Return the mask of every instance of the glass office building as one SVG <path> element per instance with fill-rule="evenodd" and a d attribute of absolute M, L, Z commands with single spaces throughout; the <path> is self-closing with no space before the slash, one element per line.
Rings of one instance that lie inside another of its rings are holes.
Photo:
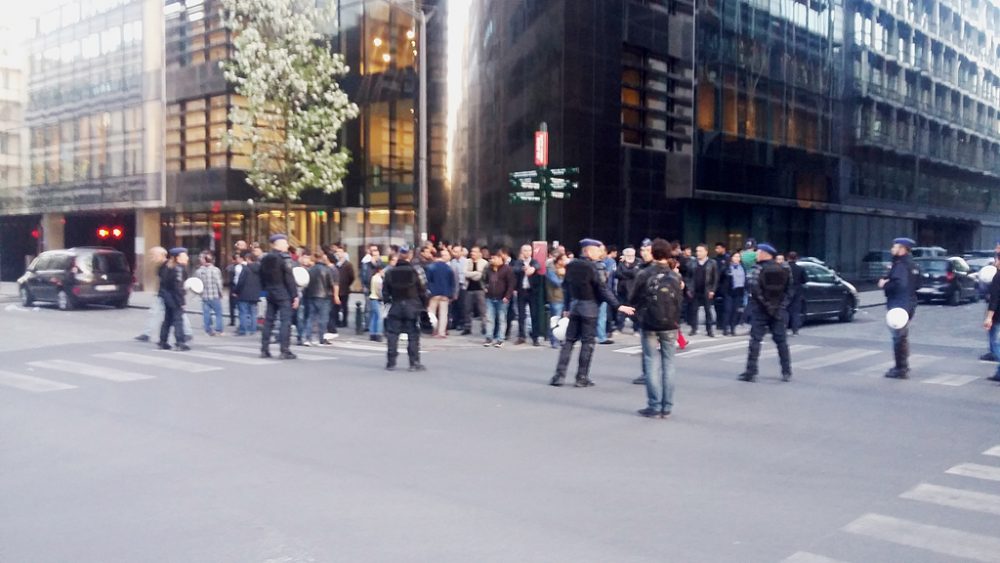
<path fill-rule="evenodd" d="M 995 211 L 1000 192 L 997 167 L 1000 96 L 1000 5 L 991 1 L 707 0 L 695 4 L 681 0 L 520 0 L 502 3 L 474 1 L 464 55 L 468 83 L 460 114 L 464 148 L 457 147 L 456 206 L 461 224 L 485 239 L 508 242 L 531 238 L 535 232 L 535 209 L 508 203 L 506 173 L 532 167 L 532 132 L 540 120 L 549 124 L 554 165 L 581 166 L 580 188 L 569 201 L 550 203 L 549 238 L 572 241 L 587 234 L 625 245 L 653 235 L 738 246 L 751 237 L 825 259 L 849 275 L 857 272 L 864 253 L 903 235 L 958 251 L 991 245 L 1000 233 Z"/>

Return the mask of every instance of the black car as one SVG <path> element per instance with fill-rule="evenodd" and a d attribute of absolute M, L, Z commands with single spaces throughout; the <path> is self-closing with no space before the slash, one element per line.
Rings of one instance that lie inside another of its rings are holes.
<path fill-rule="evenodd" d="M 943 300 L 951 305 L 957 305 L 966 301 L 973 302 L 978 301 L 977 282 L 967 262 L 962 257 L 936 257 L 934 258 L 918 258 L 913 261 L 921 270 L 921 286 L 917 291 L 918 299 L 922 302 L 929 302 L 933 300 Z"/>
<path fill-rule="evenodd" d="M 114 249 L 98 247 L 80 247 L 63 250 L 55 250 L 43 252 L 31 262 L 25 274 L 17 280 L 21 301 L 24 306 L 29 306 L 36 302 L 54 302 L 61 310 L 68 310 L 83 304 L 103 304 L 123 308 L 127 306 L 132 288 L 133 276 L 124 254 Z"/>
<path fill-rule="evenodd" d="M 798 265 L 805 271 L 807 282 L 804 287 L 805 302 L 804 307 L 804 319 L 831 318 L 836 318 L 842 322 L 848 322 L 852 321 L 859 305 L 859 296 L 857 290 L 853 285 L 839 277 L 835 271 L 816 263 L 799 261 Z"/>

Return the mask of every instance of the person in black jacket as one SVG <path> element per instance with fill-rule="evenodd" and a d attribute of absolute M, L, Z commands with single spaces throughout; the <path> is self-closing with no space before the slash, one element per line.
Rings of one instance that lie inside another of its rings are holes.
<path fill-rule="evenodd" d="M 984 327 L 988 332 L 990 341 L 991 351 L 996 357 L 1000 357 L 1000 338 L 997 337 L 1000 332 L 1000 319 L 996 319 L 1000 311 L 1000 275 L 994 275 L 989 286 L 989 304 L 984 322 Z M 993 375 L 988 379 L 992 381 L 1000 381 L 1000 364 Z M 1000 267 L 1000 252 L 995 256 L 994 267 Z"/>
<path fill-rule="evenodd" d="M 535 320 L 538 316 L 536 309 L 538 305 L 537 297 L 543 288 L 544 276 L 539 272 L 540 266 L 537 260 L 532 257 L 532 246 L 526 244 L 521 247 L 519 258 L 511 262 L 515 279 L 515 288 L 517 297 L 518 337 L 516 345 L 524 344 L 526 340 L 526 328 L 530 309 L 530 318 Z M 541 327 L 537 323 L 532 323 L 531 338 L 534 346 L 539 346 L 539 339 L 541 335 Z"/>
<path fill-rule="evenodd" d="M 595 262 L 600 259 L 602 242 L 592 239 L 582 239 L 580 243 L 582 256 L 573 260 L 567 264 L 565 277 L 563 283 L 565 311 L 562 316 L 570 318 L 565 341 L 562 346 L 555 374 L 550 381 L 551 386 L 562 386 L 574 345 L 578 341 L 582 341 L 575 387 L 590 387 L 594 385 L 589 376 L 590 365 L 595 345 L 596 327 L 600 302 L 607 303 L 609 307 L 630 315 L 634 314 L 634 308 L 620 304 L 607 285 L 600 279 Z"/>
<path fill-rule="evenodd" d="M 778 264 L 775 259 L 777 252 L 773 246 L 767 243 L 760 243 L 757 247 L 756 264 L 748 276 L 746 285 L 750 295 L 748 306 L 752 308 L 750 339 L 746 369 L 739 377 L 740 381 L 755 382 L 758 374 L 758 364 L 763 337 L 770 331 L 778 351 L 782 381 L 789 382 L 792 376 L 791 359 L 787 339 L 787 309 L 790 296 L 790 269 L 787 264 Z"/>
<path fill-rule="evenodd" d="M 917 301 L 916 292 L 920 284 L 920 271 L 911 258 L 910 252 L 915 243 L 912 239 L 902 237 L 894 240 L 891 249 L 893 263 L 887 277 L 880 279 L 877 285 L 885 291 L 887 309 L 902 308 L 908 313 L 908 323 L 901 329 L 889 329 L 892 335 L 895 366 L 884 375 L 888 378 L 907 379 L 909 375 L 908 359 L 909 355 L 908 329 L 915 312 Z"/>
<path fill-rule="evenodd" d="M 313 256 L 316 263 L 309 268 L 310 277 L 308 286 L 302 291 L 309 310 L 306 319 L 304 334 L 305 345 L 310 346 L 317 344 L 330 344 L 324 337 L 324 332 L 328 324 L 334 294 L 336 290 L 336 280 L 329 265 L 329 261 L 325 253 L 321 251 L 316 251 Z M 313 327 L 319 335 L 318 342 L 313 339 Z"/>
<path fill-rule="evenodd" d="M 709 337 L 714 337 L 714 325 L 713 314 L 715 294 L 719 280 L 719 274 L 717 262 L 709 257 L 707 245 L 703 243 L 696 246 L 696 257 L 688 263 L 689 286 L 687 286 L 692 305 L 691 314 L 691 328 L 690 335 L 694 336 L 697 332 L 699 312 L 703 307 L 705 313 L 706 330 Z"/>
<path fill-rule="evenodd" d="M 280 359 L 297 359 L 290 349 L 290 342 L 293 311 L 299 307 L 298 289 L 292 271 L 291 257 L 288 253 L 289 244 L 286 235 L 276 234 L 269 238 L 273 249 L 261 258 L 260 273 L 262 286 L 267 293 L 267 309 L 262 334 L 261 357 L 271 358 L 269 347 L 275 320 L 280 320 L 279 335 Z"/>
<path fill-rule="evenodd" d="M 799 257 L 797 252 L 793 251 L 788 253 L 788 263 L 791 270 L 791 299 L 789 305 L 789 326 L 792 335 L 798 335 L 799 331 L 802 326 L 804 320 L 803 316 L 805 303 L 805 286 L 808 281 L 805 269 L 800 266 L 797 262 Z"/>
<path fill-rule="evenodd" d="M 172 349 L 168 342 L 170 328 L 173 327 L 177 350 L 185 351 L 191 349 L 185 342 L 183 331 L 183 308 L 185 304 L 185 293 L 184 282 L 186 278 L 185 269 L 188 263 L 188 255 L 185 248 L 176 247 L 169 251 L 170 259 L 162 265 L 159 272 L 160 280 L 159 295 L 164 303 L 164 317 L 161 327 L 158 348 L 166 350 Z"/>
<path fill-rule="evenodd" d="M 617 281 L 617 296 L 620 302 L 627 302 L 629 296 L 635 282 L 637 276 L 643 267 L 637 259 L 635 249 L 630 246 L 624 249 L 622 253 L 622 257 L 617 269 L 616 275 Z M 616 320 L 616 327 L 619 332 L 623 332 L 625 324 L 626 315 L 618 312 Z M 633 318 L 633 331 L 638 333 L 638 325 Z"/>
<path fill-rule="evenodd" d="M 242 265 L 234 282 L 234 296 L 237 301 L 240 323 L 237 335 L 251 335 L 257 333 L 258 305 L 262 291 L 260 277 L 260 265 L 252 251 L 244 250 L 241 256 Z"/>
<path fill-rule="evenodd" d="M 383 301 L 391 305 L 385 321 L 385 327 L 387 338 L 387 361 L 386 370 L 390 371 L 395 370 L 398 356 L 398 344 L 401 332 L 407 334 L 407 350 L 409 362 L 409 372 L 422 371 L 426 369 L 420 362 L 419 348 L 420 332 L 418 321 L 421 314 L 425 311 L 429 298 L 426 279 L 423 269 L 410 264 L 410 249 L 406 244 L 399 248 L 398 260 L 395 265 L 386 271 L 383 286 Z"/>

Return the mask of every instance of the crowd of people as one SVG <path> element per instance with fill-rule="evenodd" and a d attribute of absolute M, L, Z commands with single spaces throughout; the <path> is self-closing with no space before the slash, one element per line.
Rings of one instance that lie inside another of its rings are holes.
<path fill-rule="evenodd" d="M 783 256 L 772 244 L 750 240 L 734 253 L 721 243 L 691 247 L 661 239 L 643 240 L 639 247 L 614 248 L 591 238 L 579 242 L 579 257 L 564 246 L 551 246 L 541 261 L 531 245 L 510 249 L 442 243 L 418 247 L 369 245 L 358 270 L 363 299 L 356 302 L 356 327 L 374 342 L 387 341 L 387 369 L 396 370 L 399 344 L 405 334 L 410 371 L 421 371 L 419 340 L 424 333 L 439 339 L 461 336 L 479 338 L 485 347 L 500 348 L 515 337 L 514 345 L 548 345 L 561 350 L 550 385 L 564 386 L 574 346 L 580 342 L 575 387 L 594 386 L 588 370 L 597 344 L 611 344 L 615 333 L 629 328 L 641 336 L 641 374 L 633 383 L 646 385 L 648 402 L 640 416 L 666 418 L 672 410 L 673 355 L 684 343 L 683 324 L 693 336 L 703 328 L 707 337 L 734 336 L 739 325 L 750 324 L 746 367 L 739 380 L 755 382 L 763 338 L 770 332 L 777 347 L 782 381 L 791 381 L 792 367 L 787 338 L 801 329 L 806 276 L 795 251 Z M 261 357 L 271 357 L 270 345 L 277 341 L 281 359 L 296 359 L 291 347 L 293 330 L 299 346 L 327 346 L 349 322 L 351 286 L 355 283 L 355 269 L 345 248 L 337 243 L 315 251 L 290 247 L 286 235 L 270 236 L 271 250 L 239 241 L 225 272 L 204 252 L 190 280 L 188 250 L 155 248 L 150 255 L 159 268 L 160 285 L 147 328 L 138 340 L 150 341 L 158 327 L 158 347 L 188 351 L 193 329 L 182 311 L 193 279 L 202 304 L 204 331 L 209 337 L 222 336 L 224 320 L 222 301 L 228 284 L 230 320 L 237 336 L 255 336 L 261 319 Z M 915 313 L 920 276 L 909 255 L 913 240 L 899 237 L 892 243 L 893 267 L 878 284 L 886 292 L 888 309 L 906 312 L 901 322 L 890 325 L 895 363 L 885 377 L 908 378 L 908 328 Z M 990 288 L 991 304 L 984 326 L 990 331 L 991 346 L 1000 351 L 993 314 L 1000 311 L 1000 278 Z M 172 329 L 176 344 L 167 343 Z M 653 368 L 659 355 L 659 371 Z"/>

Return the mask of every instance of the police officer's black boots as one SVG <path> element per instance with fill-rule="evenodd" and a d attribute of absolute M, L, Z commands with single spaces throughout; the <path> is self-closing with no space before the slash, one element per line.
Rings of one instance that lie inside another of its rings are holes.
<path fill-rule="evenodd" d="M 908 342 L 902 339 L 894 343 L 894 354 L 895 366 L 886 373 L 885 377 L 889 378 L 904 379 L 908 379 Z"/>
<path fill-rule="evenodd" d="M 756 380 L 757 374 L 756 370 L 750 371 L 752 370 L 748 367 L 746 371 L 737 377 L 740 381 L 749 382 L 755 382 Z"/>
<path fill-rule="evenodd" d="M 783 346 L 779 346 L 779 356 L 782 372 L 781 378 L 783 382 L 790 382 L 792 375 L 790 355 L 787 345 Z"/>
<path fill-rule="evenodd" d="M 550 380 L 549 385 L 558 387 L 563 385 L 565 380 L 564 376 L 559 374 L 555 374 Z"/>

